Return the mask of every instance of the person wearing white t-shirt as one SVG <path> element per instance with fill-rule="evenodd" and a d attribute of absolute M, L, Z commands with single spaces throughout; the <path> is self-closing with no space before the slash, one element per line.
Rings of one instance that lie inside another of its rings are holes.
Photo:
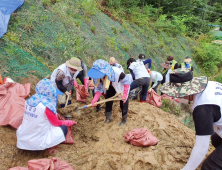
<path fill-rule="evenodd" d="M 208 81 L 208 78 L 206 76 L 194 77 L 191 70 L 187 69 L 177 69 L 170 72 L 170 83 L 164 83 L 160 90 L 163 93 L 168 95 L 172 97 L 177 97 L 177 100 L 181 103 L 188 103 L 193 100 L 192 110 L 193 108 L 193 118 L 195 126 L 196 134 L 196 141 L 191 153 L 190 157 L 186 165 L 181 170 L 195 170 L 199 165 L 203 161 L 201 170 L 222 170 L 222 118 L 221 114 L 222 102 L 222 84 L 214 81 Z M 209 147 L 210 139 L 215 149 L 204 161 L 203 160 L 207 152 Z"/>
<path fill-rule="evenodd" d="M 130 71 L 132 76 L 135 81 L 132 82 L 130 86 L 130 91 L 136 88 L 141 86 L 142 88 L 141 93 L 140 102 L 144 102 L 146 101 L 148 86 L 149 88 L 150 76 L 146 68 L 145 67 L 144 62 L 146 63 L 148 61 L 141 62 L 142 61 L 137 61 L 133 58 L 129 58 L 127 62 L 127 67 Z M 150 59 L 147 60 L 151 62 L 152 60 Z M 151 67 L 151 64 L 150 65 Z"/>
<path fill-rule="evenodd" d="M 157 91 L 158 86 L 161 84 L 161 83 L 163 79 L 163 78 L 162 74 L 156 71 L 151 71 L 149 72 L 150 76 L 150 81 L 152 84 L 151 83 L 152 88 L 151 86 L 150 90 L 153 89 L 156 93 Z"/>

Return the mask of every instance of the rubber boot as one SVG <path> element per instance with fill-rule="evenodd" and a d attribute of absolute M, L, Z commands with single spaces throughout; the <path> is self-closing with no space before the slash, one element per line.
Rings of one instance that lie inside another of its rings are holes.
<path fill-rule="evenodd" d="M 122 122 L 118 125 L 121 126 L 123 125 L 126 124 L 127 118 L 127 114 L 123 116 L 122 117 Z"/>
<path fill-rule="evenodd" d="M 96 107 L 96 112 L 100 111 L 101 109 L 100 105 L 101 106 L 99 103 Z"/>
<path fill-rule="evenodd" d="M 106 119 L 104 123 L 105 124 L 106 124 L 112 121 L 113 120 L 112 116 L 112 112 L 105 112 Z"/>

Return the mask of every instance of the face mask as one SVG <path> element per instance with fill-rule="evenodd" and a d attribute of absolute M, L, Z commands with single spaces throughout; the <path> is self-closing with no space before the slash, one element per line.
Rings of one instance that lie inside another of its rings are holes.
<path fill-rule="evenodd" d="M 71 70 L 73 69 L 68 68 L 70 73 L 72 74 L 76 72 L 77 71 Z"/>
<path fill-rule="evenodd" d="M 181 98 L 177 98 L 177 100 L 181 103 L 188 104 L 189 102 L 189 100 L 187 99 Z"/>
<path fill-rule="evenodd" d="M 170 62 L 171 65 L 172 63 L 172 61 L 168 61 Z"/>

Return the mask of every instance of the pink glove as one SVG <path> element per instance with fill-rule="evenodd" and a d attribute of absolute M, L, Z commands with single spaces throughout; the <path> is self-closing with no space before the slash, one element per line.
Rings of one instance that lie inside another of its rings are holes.
<path fill-rule="evenodd" d="M 78 84 L 75 78 L 74 83 L 74 87 L 77 87 Z"/>
<path fill-rule="evenodd" d="M 64 120 L 66 121 L 62 121 L 62 125 L 69 126 L 76 125 L 77 123 L 77 122 L 70 120 Z"/>
<path fill-rule="evenodd" d="M 88 84 L 88 79 L 85 78 L 84 81 L 84 85 L 86 88 L 87 90 L 88 87 L 87 82 Z"/>
<path fill-rule="evenodd" d="M 130 85 L 124 85 L 124 89 L 123 94 L 121 98 L 124 99 L 124 103 L 125 103 L 128 97 L 128 93 Z"/>
<path fill-rule="evenodd" d="M 96 92 L 94 97 L 91 103 L 94 108 L 94 103 L 98 101 L 101 95 L 101 93 L 100 92 Z"/>

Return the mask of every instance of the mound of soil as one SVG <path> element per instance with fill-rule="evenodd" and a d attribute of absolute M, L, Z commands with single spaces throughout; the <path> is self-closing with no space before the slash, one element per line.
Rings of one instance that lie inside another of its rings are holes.
<path fill-rule="evenodd" d="M 95 112 L 95 108 L 86 108 L 81 110 L 80 113 L 73 111 L 72 114 L 75 117 L 71 118 L 79 123 L 73 127 L 73 135 L 76 143 L 72 145 L 60 144 L 57 149 L 59 152 L 52 156 L 44 156 L 44 151 L 37 152 L 35 151 L 24 151 L 16 148 L 16 131 L 8 127 L 0 127 L 0 132 L 1 136 L 0 143 L 1 157 L 0 166 L 2 170 L 6 170 L 16 166 L 27 167 L 27 161 L 31 159 L 49 158 L 56 157 L 67 162 L 76 170 L 145 170 L 152 169 L 161 170 L 165 169 L 172 170 L 177 170 L 182 168 L 188 160 L 195 141 L 195 132 L 184 126 L 175 116 L 163 111 L 158 108 L 146 103 L 139 103 L 136 101 L 130 101 L 129 108 L 128 119 L 126 125 L 120 127 L 118 126 L 121 121 L 121 111 L 119 107 L 119 102 L 115 102 L 113 108 L 113 121 L 107 124 L 103 123 L 105 119 L 104 112 L 104 108 L 99 112 Z M 148 147 L 139 147 L 126 143 L 123 136 L 129 131 L 136 128 L 143 128 L 143 127 L 147 128 L 153 135 L 157 137 L 160 141 L 157 145 Z M 208 154 L 214 149 L 211 147 L 208 153 Z M 82 107 L 85 103 L 78 103 Z M 90 103 L 90 99 L 86 102 Z M 75 103 L 74 99 L 71 103 Z"/>
<path fill-rule="evenodd" d="M 29 83 L 31 84 L 30 95 L 31 96 L 35 94 L 35 92 L 36 84 L 41 80 L 39 79 L 35 76 L 33 75 L 29 75 L 29 77 L 22 78 L 19 82 L 20 84 L 24 84 Z"/>

